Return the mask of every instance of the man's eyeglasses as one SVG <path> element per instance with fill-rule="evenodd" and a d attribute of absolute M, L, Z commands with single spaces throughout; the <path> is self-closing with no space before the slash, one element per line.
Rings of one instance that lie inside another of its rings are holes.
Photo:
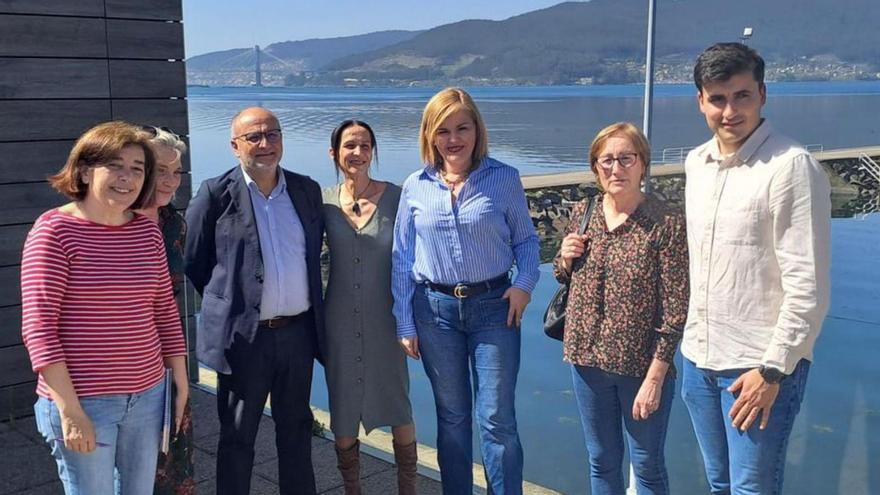
<path fill-rule="evenodd" d="M 269 143 L 274 144 L 280 141 L 282 137 L 282 131 L 279 129 L 272 129 L 264 132 L 260 131 L 247 133 L 234 137 L 233 139 L 242 139 L 253 145 L 261 143 L 264 139 Z"/>
<path fill-rule="evenodd" d="M 606 155 L 598 158 L 597 162 L 603 169 L 612 169 L 615 161 L 619 163 L 622 168 L 631 168 L 638 160 L 638 153 L 624 153 L 615 157 L 611 155 Z"/>

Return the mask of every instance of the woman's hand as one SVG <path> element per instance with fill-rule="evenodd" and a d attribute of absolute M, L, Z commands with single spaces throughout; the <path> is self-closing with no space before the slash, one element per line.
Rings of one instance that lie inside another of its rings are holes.
<path fill-rule="evenodd" d="M 408 356 L 414 359 L 419 360 L 420 358 L 418 342 L 418 338 L 416 334 L 412 336 L 404 337 L 400 337 L 399 341 L 405 352 Z"/>
<path fill-rule="evenodd" d="M 662 394 L 663 381 L 654 379 L 647 377 L 642 383 L 633 403 L 632 416 L 636 421 L 645 420 L 659 408 Z"/>
<path fill-rule="evenodd" d="M 585 251 L 587 236 L 574 233 L 570 233 L 564 237 L 560 249 L 560 256 L 565 270 L 569 273 L 571 272 L 573 261 L 581 257 Z"/>
<path fill-rule="evenodd" d="M 509 299 L 509 308 L 507 320 L 507 326 L 510 327 L 517 326 L 515 327 L 520 328 L 522 316 L 526 307 L 530 301 L 531 297 L 529 293 L 517 287 L 509 287 L 502 296 L 502 299 Z"/>
<path fill-rule="evenodd" d="M 174 422 L 174 435 L 177 436 L 179 434 L 183 420 L 185 410 L 189 397 L 189 387 L 188 380 L 184 379 L 180 381 L 175 379 L 174 382 L 175 387 Z"/>
<path fill-rule="evenodd" d="M 89 453 L 95 450 L 96 446 L 96 438 L 94 426 L 90 419 L 80 407 L 76 410 L 72 411 L 63 411 L 59 410 L 60 414 L 64 446 L 71 451 L 82 453 Z"/>

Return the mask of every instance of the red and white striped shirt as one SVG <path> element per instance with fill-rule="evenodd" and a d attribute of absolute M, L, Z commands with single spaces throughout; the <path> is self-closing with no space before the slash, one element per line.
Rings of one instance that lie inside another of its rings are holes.
<path fill-rule="evenodd" d="M 21 271 L 22 311 L 22 333 L 35 373 L 53 363 L 65 362 L 78 396 L 140 393 L 156 385 L 164 376 L 164 358 L 187 354 L 180 319 L 173 294 L 161 232 L 154 222 L 140 215 L 122 226 L 110 226 L 94 223 L 53 209 L 40 216 L 29 233 L 24 247 Z M 37 386 L 38 395 L 51 399 L 48 388 L 41 374 Z"/>

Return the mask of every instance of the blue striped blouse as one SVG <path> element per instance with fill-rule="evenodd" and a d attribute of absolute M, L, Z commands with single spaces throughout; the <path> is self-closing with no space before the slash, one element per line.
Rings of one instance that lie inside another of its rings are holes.
<path fill-rule="evenodd" d="M 512 285 L 531 293 L 539 279 L 539 242 L 532 223 L 518 170 L 487 156 L 464 184 L 454 206 L 449 191 L 436 169 L 428 167 L 409 176 L 403 185 L 394 231 L 392 288 L 398 337 L 416 335 L 412 304 L 416 284 L 428 281 L 447 285 L 478 282 L 496 277 L 509 271 L 516 263 L 517 275 Z"/>

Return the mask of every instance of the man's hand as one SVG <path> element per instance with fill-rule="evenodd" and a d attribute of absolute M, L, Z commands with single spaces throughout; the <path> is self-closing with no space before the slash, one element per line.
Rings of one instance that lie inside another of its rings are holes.
<path fill-rule="evenodd" d="M 771 409 L 777 397 L 779 390 L 779 384 L 770 384 L 766 382 L 757 369 L 753 369 L 740 375 L 734 383 L 727 390 L 734 394 L 740 392 L 729 413 L 729 417 L 733 419 L 733 426 L 743 432 L 749 429 L 760 413 L 761 415 L 760 429 L 764 430 L 769 422 Z"/>
<path fill-rule="evenodd" d="M 414 359 L 419 360 L 420 358 L 418 342 L 418 338 L 417 335 L 406 337 L 400 337 L 399 341 L 405 352 L 408 356 Z"/>
<path fill-rule="evenodd" d="M 512 327 L 515 325 L 518 329 L 521 324 L 521 320 L 525 309 L 531 298 L 529 293 L 517 287 L 509 287 L 502 296 L 502 299 L 508 299 L 509 303 L 509 308 L 507 320 L 507 326 Z"/>

